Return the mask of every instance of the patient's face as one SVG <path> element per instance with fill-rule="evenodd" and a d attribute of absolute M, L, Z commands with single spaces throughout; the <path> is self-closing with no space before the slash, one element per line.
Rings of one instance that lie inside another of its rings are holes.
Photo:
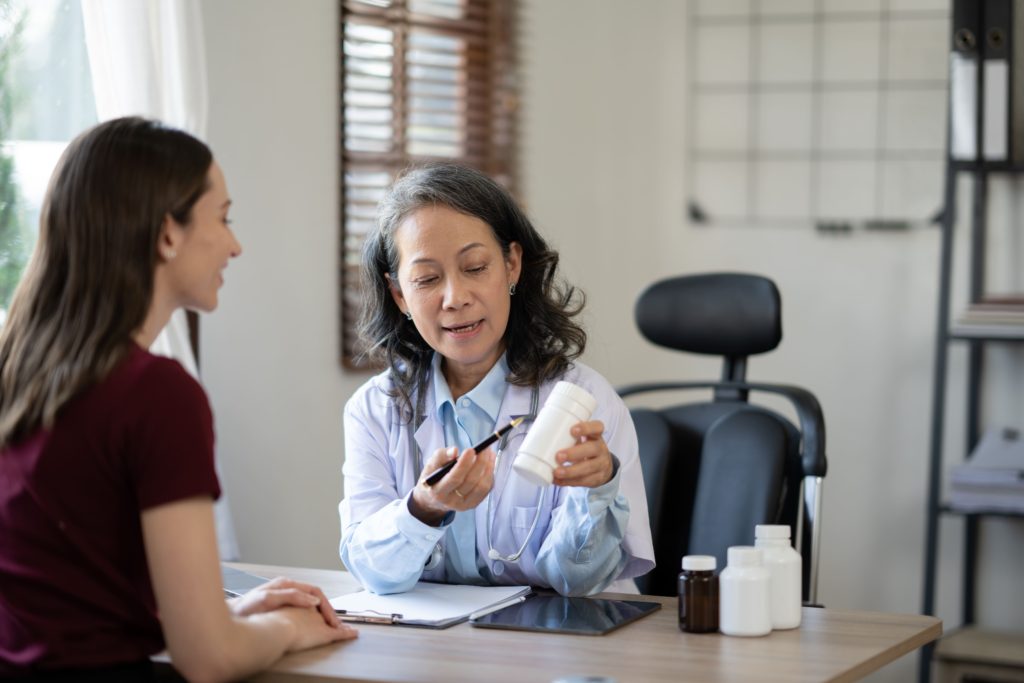
<path fill-rule="evenodd" d="M 189 222 L 183 226 L 175 223 L 169 229 L 174 235 L 174 257 L 168 260 L 166 265 L 174 301 L 177 306 L 207 311 L 215 309 L 218 302 L 218 292 L 224 281 L 223 273 L 230 259 L 241 253 L 241 246 L 230 227 L 228 212 L 231 204 L 224 176 L 218 164 L 213 162 L 208 174 L 208 189 L 197 201 L 192 210 Z"/>

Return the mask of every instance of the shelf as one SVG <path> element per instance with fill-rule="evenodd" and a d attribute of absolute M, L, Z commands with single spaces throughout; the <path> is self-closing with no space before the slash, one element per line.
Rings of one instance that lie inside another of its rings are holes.
<path fill-rule="evenodd" d="M 999 173 L 1016 174 L 1024 172 L 1024 165 L 1012 162 L 992 162 L 958 161 L 952 160 L 948 162 L 952 169 L 959 172 L 984 173 L 1001 174 Z"/>
<path fill-rule="evenodd" d="M 952 340 L 993 341 L 1024 341 L 1024 325 L 995 324 L 979 325 L 971 325 L 959 323 L 951 326 L 947 336 Z"/>
<path fill-rule="evenodd" d="M 935 614 L 938 591 L 940 522 L 953 515 L 962 518 L 962 569 L 959 595 L 961 615 L 955 623 L 973 625 L 951 633 L 932 648 L 926 646 L 921 652 L 918 683 L 962 683 L 966 681 L 1024 682 L 1024 633 L 998 633 L 972 626 L 977 623 L 978 551 L 980 546 L 981 518 L 1024 520 L 1023 502 L 1015 496 L 1018 482 L 990 494 L 982 487 L 967 483 L 944 500 L 942 483 L 950 480 L 944 456 L 948 446 L 944 427 L 949 411 L 949 358 L 951 345 L 967 343 L 965 387 L 956 395 L 963 397 L 962 422 L 967 442 L 973 450 L 989 420 L 983 410 L 983 390 L 987 376 L 984 365 L 988 343 L 1024 343 L 1024 291 L 993 291 L 985 272 L 992 246 L 987 240 L 989 213 L 989 185 L 999 178 L 1024 178 L 1024 164 L 1020 159 L 963 161 L 947 158 L 942 207 L 938 216 L 941 227 L 940 278 L 938 305 L 940 327 L 936 330 L 927 497 L 923 613 Z M 982 20 L 982 4 L 971 0 L 955 0 L 953 22 Z M 971 176 L 970 211 L 957 210 L 961 174 Z M 967 298 L 963 310 L 953 315 L 954 280 Z M 969 234 L 957 241 L 958 225 L 964 216 L 969 216 Z M 972 123 L 980 143 L 984 138 L 985 115 Z M 981 78 L 980 64 L 975 60 L 971 73 Z M 977 98 L 978 112 L 985 113 L 982 98 Z M 957 251 L 966 249 L 963 260 L 956 257 Z"/>
<path fill-rule="evenodd" d="M 966 510 L 953 507 L 947 503 L 939 506 L 939 512 L 946 514 L 964 516 L 977 516 L 996 517 L 1019 518 L 1024 518 L 1024 511 L 1011 511 L 999 509 L 981 510 Z"/>
<path fill-rule="evenodd" d="M 941 638 L 935 648 L 935 658 L 942 661 L 996 666 L 1019 670 L 1024 674 L 1024 633 L 990 630 L 971 626 L 956 630 Z"/>

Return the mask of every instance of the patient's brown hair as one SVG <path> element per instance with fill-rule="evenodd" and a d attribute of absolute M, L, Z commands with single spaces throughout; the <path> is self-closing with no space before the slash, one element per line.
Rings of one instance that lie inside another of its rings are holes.
<path fill-rule="evenodd" d="M 142 118 L 130 117 L 105 122 L 83 133 L 69 145 L 52 176 L 43 206 L 36 248 L 15 293 L 0 338 L 0 446 L 11 444 L 52 423 L 59 410 L 74 396 L 107 375 L 124 355 L 147 314 L 153 293 L 158 241 L 166 216 L 187 225 L 193 205 L 205 191 L 212 155 L 207 146 L 187 133 Z"/>

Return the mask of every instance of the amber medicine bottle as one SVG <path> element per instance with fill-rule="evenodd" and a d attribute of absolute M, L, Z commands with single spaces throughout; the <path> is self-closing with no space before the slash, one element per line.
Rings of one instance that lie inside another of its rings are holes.
<path fill-rule="evenodd" d="M 679 626 L 682 631 L 692 633 L 718 632 L 719 606 L 719 587 L 718 578 L 715 574 L 716 560 L 714 556 L 698 555 L 689 555 L 682 559 L 682 571 L 678 580 Z"/>

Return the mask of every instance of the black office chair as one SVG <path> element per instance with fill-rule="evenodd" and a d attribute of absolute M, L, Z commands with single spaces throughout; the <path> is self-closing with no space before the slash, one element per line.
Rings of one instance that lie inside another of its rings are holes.
<path fill-rule="evenodd" d="M 714 555 L 722 570 L 729 545 L 753 545 L 755 524 L 766 523 L 788 524 L 804 561 L 804 601 L 816 604 L 822 480 L 826 473 L 824 418 L 817 399 L 800 387 L 746 382 L 746 357 L 775 349 L 781 339 L 781 302 L 775 283 L 764 277 L 746 274 L 718 273 L 677 277 L 656 282 L 641 294 L 635 308 L 636 323 L 644 336 L 653 343 L 676 350 L 725 357 L 720 381 L 643 383 L 619 388 L 618 393 L 624 398 L 652 392 L 704 389 L 712 392 L 709 400 L 660 408 L 630 408 L 637 431 L 657 567 L 637 581 L 642 593 L 676 596 L 681 557 L 687 554 Z M 796 410 L 799 429 L 780 414 L 748 401 L 751 391 L 785 396 Z"/>

